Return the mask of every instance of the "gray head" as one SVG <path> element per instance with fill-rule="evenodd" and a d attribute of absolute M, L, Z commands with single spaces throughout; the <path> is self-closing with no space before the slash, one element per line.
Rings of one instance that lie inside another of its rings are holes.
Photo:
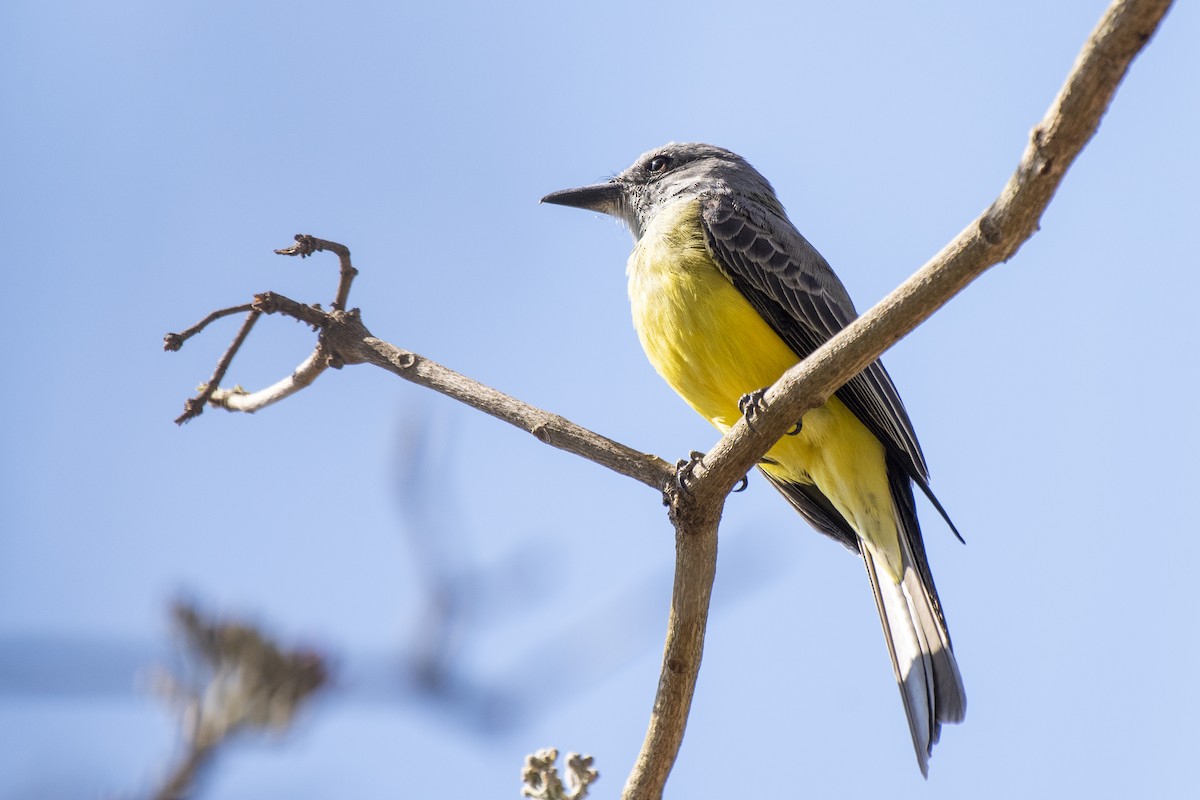
<path fill-rule="evenodd" d="M 670 143 L 644 154 L 631 166 L 608 181 L 594 185 L 554 192 L 542 198 L 542 202 L 600 211 L 623 220 L 629 227 L 635 238 L 639 238 L 656 214 L 662 209 L 675 202 L 690 200 L 707 193 L 728 193 L 753 199 L 783 213 L 769 182 L 743 158 L 725 149 L 703 143 Z"/>

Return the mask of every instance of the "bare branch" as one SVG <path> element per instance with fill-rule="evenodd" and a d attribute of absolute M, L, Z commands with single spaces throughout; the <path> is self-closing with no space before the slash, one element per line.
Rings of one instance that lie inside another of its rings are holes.
<path fill-rule="evenodd" d="M 245 313 L 252 310 L 254 304 L 245 304 L 215 311 L 211 313 L 194 325 L 180 333 L 169 333 L 164 336 L 164 349 L 168 351 L 178 351 L 188 339 L 204 330 L 211 323 L 226 316 L 238 313 Z"/>
<path fill-rule="evenodd" d="M 329 366 L 328 359 L 320 345 L 288 376 L 266 388 L 253 392 L 247 392 L 239 388 L 227 390 L 220 389 L 212 391 L 207 398 L 210 404 L 227 410 L 251 413 L 278 402 L 312 384 L 321 373 Z"/>
<path fill-rule="evenodd" d="M 645 739 L 623 791 L 623 798 L 645 798 L 660 797 L 681 745 L 699 672 L 716 569 L 718 529 L 726 494 L 710 493 L 684 501 L 688 495 L 677 486 L 667 493 L 676 535 L 676 564 L 668 626 L 659 683 Z"/>
<path fill-rule="evenodd" d="M 185 404 L 185 412 L 175 420 L 176 424 L 183 424 L 200 415 L 204 408 L 216 391 L 234 357 L 249 334 L 261 314 L 259 310 L 252 308 L 235 338 L 220 360 L 209 382 L 201 387 L 201 393 L 196 397 L 188 400 Z M 168 346 L 173 343 L 170 336 L 167 336 Z M 206 320 L 211 321 L 215 316 L 210 314 Z M 182 338 L 177 345 L 182 346 Z M 207 324 L 204 320 L 200 326 Z M 222 317 L 226 314 L 219 312 Z"/>
<path fill-rule="evenodd" d="M 352 264 L 350 250 L 345 245 L 304 234 L 295 234 L 295 244 L 286 248 L 275 250 L 275 254 L 306 258 L 315 252 L 326 251 L 334 252 L 338 256 L 340 267 L 339 282 L 334 301 L 331 306 L 334 310 L 345 311 L 352 282 L 359 272 Z"/>
<path fill-rule="evenodd" d="M 226 390 L 218 388 L 230 364 L 259 316 L 264 313 L 284 313 L 319 329 L 328 318 L 319 306 L 304 306 L 282 296 L 268 292 L 256 296 L 254 303 L 215 311 L 182 333 L 168 333 L 164 338 L 164 349 L 177 352 L 187 340 L 201 331 L 214 321 L 234 313 L 251 312 L 241 330 L 220 361 L 210 381 L 202 386 L 200 394 L 185 403 L 185 412 L 174 421 L 183 424 L 200 415 L 207 404 L 233 411 L 251 413 L 284 399 L 311 384 L 329 366 L 340 366 L 331 363 L 320 345 L 289 376 L 262 390 L 251 393 L 238 388 Z M 333 310 L 345 310 L 351 285 L 359 271 L 352 265 L 349 249 L 344 245 L 304 234 L 296 234 L 293 246 L 275 250 L 276 254 L 306 258 L 315 252 L 330 251 L 338 255 L 340 267 L 339 281 L 332 306 Z"/>
<path fill-rule="evenodd" d="M 542 442 L 590 460 L 661 491 L 673 480 L 674 468 L 663 459 L 633 449 L 553 414 L 521 401 L 420 356 L 373 337 L 361 321 L 358 310 L 325 312 L 318 306 L 305 305 L 269 291 L 256 296 L 250 315 L 278 313 L 302 321 L 320 331 L 316 348 L 291 374 L 265 389 L 249 393 L 239 388 L 224 390 L 216 388 L 252 325 L 250 318 L 222 358 L 213 377 L 198 397 L 188 400 L 185 412 L 176 422 L 185 422 L 199 415 L 206 403 L 230 410 L 251 413 L 283 399 L 312 384 L 326 368 L 366 362 L 448 396 L 531 433 Z M 299 234 L 296 240 L 315 249 L 336 251 L 342 259 L 339 299 L 357 271 L 349 262 L 349 250 L 342 245 Z M 297 246 L 276 252 L 292 255 L 308 255 L 305 247 Z M 187 339 L 181 334 L 167 334 L 167 345 Z M 208 318 L 196 329 L 230 312 L 226 310 Z"/>
<path fill-rule="evenodd" d="M 405 379 L 448 396 L 530 433 L 544 443 L 585 458 L 661 491 L 674 480 L 674 469 L 668 462 L 656 456 L 638 451 L 580 426 L 560 416 L 543 410 L 498 391 L 419 355 L 373 337 L 362 324 L 356 311 L 330 313 L 330 325 L 323 331 L 322 340 L 344 363 L 370 363 Z"/>

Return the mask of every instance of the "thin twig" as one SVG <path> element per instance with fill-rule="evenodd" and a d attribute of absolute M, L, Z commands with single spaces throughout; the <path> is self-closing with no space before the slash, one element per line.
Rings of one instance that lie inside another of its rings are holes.
<path fill-rule="evenodd" d="M 181 333 L 169 333 L 164 336 L 164 350 L 175 352 L 180 350 L 184 342 L 201 331 L 214 321 L 233 314 L 249 312 L 253 308 L 253 304 L 244 304 L 212 312 L 196 324 L 188 328 Z"/>
<path fill-rule="evenodd" d="M 320 337 L 313 352 L 286 377 L 260 391 L 248 392 L 240 388 L 229 390 L 218 389 L 209 394 L 208 403 L 232 412 L 252 413 L 282 400 L 309 386 L 329 367 L 341 368 L 341 360 L 330 354 Z M 256 295 L 253 307 L 262 314 L 284 314 L 307 324 L 317 330 L 323 330 L 329 325 L 330 315 L 317 306 L 306 306 L 272 291 Z"/>
<path fill-rule="evenodd" d="M 208 383 L 204 385 L 200 393 L 197 397 L 189 399 L 185 404 L 185 412 L 175 420 L 176 424 L 184 424 L 202 413 L 206 404 L 217 390 L 234 357 L 249 334 L 262 312 L 252 308 L 237 335 L 218 363 L 213 375 Z"/>
<path fill-rule="evenodd" d="M 352 282 L 359 272 L 352 264 L 349 248 L 339 243 L 314 237 L 307 234 L 296 234 L 294 238 L 297 244 L 273 251 L 278 255 L 299 256 L 304 259 L 315 252 L 328 251 L 335 253 L 339 259 L 340 270 L 338 287 L 331 307 L 335 310 L 345 311 Z"/>

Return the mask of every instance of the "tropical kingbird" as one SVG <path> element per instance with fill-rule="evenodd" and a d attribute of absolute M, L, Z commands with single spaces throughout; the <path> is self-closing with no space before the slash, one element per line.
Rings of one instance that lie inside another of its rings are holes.
<path fill-rule="evenodd" d="M 770 183 L 741 156 L 708 144 L 671 144 L 645 153 L 629 168 L 607 182 L 548 194 L 543 202 L 599 211 L 625 221 L 636 241 L 626 269 L 634 323 L 640 341 L 655 370 L 697 411 L 724 433 L 785 372 L 858 316 L 846 290 L 825 260 L 791 224 Z M 923 545 L 912 490 L 914 480 L 941 511 L 929 488 L 927 467 L 913 428 L 893 383 L 878 360 L 845 385 L 821 407 L 806 413 L 793 433 L 777 442 L 758 465 L 763 474 L 815 528 L 861 554 L 875 597 L 921 771 L 927 775 L 928 759 L 943 723 L 959 723 L 965 715 L 965 693 Z"/>

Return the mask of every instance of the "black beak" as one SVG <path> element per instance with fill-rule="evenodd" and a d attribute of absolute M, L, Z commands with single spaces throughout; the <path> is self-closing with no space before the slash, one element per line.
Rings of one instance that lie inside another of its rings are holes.
<path fill-rule="evenodd" d="M 619 215 L 623 192 L 621 185 L 614 180 L 583 187 L 552 192 L 541 199 L 542 203 L 554 204 L 596 211 L 612 215 Z"/>

